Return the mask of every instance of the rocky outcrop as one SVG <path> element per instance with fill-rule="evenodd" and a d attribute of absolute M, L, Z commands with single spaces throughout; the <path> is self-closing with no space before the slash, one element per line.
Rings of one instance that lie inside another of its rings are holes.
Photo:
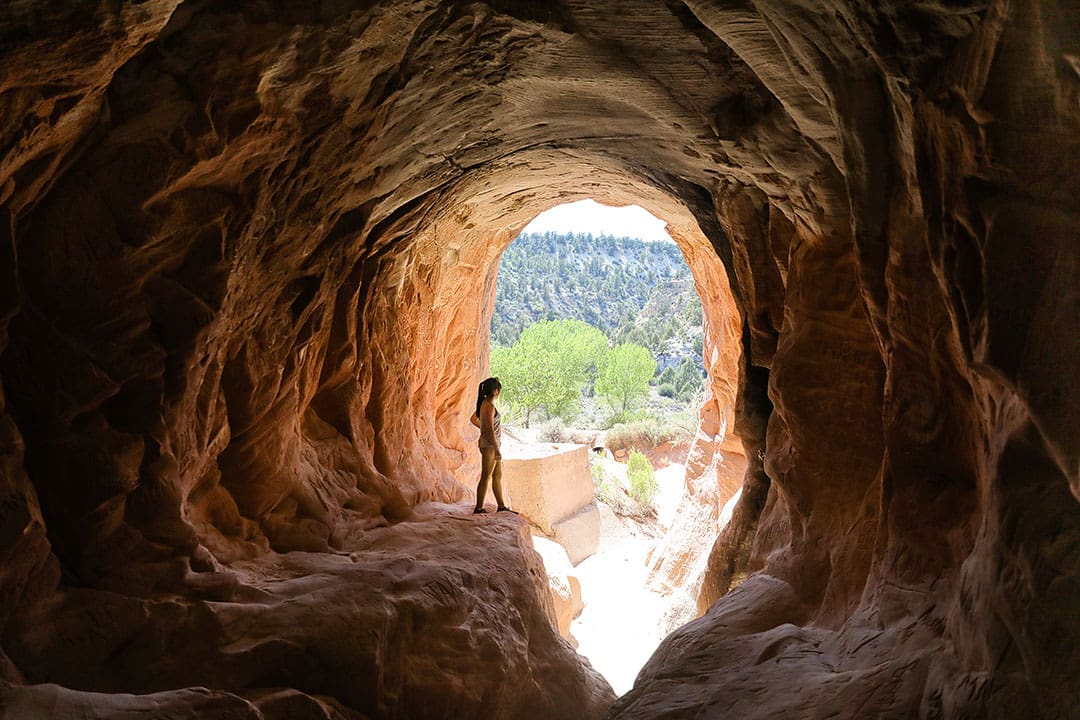
<path fill-rule="evenodd" d="M 598 551 L 600 540 L 600 516 L 595 500 L 589 464 L 590 448 L 586 446 L 554 443 L 531 447 L 511 441 L 503 444 L 503 479 L 507 500 L 530 524 L 537 533 L 558 543 L 565 551 L 571 563 L 576 564 Z"/>
<path fill-rule="evenodd" d="M 602 714 L 610 697 L 552 629 L 543 574 L 503 520 L 417 516 L 415 508 L 464 498 L 477 461 L 468 415 L 484 360 L 499 252 L 536 213 L 566 200 L 638 203 L 665 220 L 691 265 L 705 310 L 711 381 L 702 427 L 705 468 L 733 422 L 748 461 L 739 503 L 706 559 L 698 602 L 707 613 L 669 638 L 612 717 L 716 716 L 768 687 L 768 701 L 745 706 L 745 716 L 1069 716 L 1077 672 L 1080 523 L 1077 254 L 1080 15 L 1066 3 L 984 1 L 887 5 L 850 1 L 411 2 L 227 3 L 205 0 L 99 3 L 7 3 L 0 10 L 0 618 L 4 699 L 79 708 L 110 692 L 121 710 L 161 701 L 179 716 L 202 704 L 268 716 L 292 702 L 318 712 L 445 718 L 482 703 L 508 718 L 532 708 Z M 727 487 L 704 473 L 692 527 L 708 527 Z M 502 661 L 529 680 L 489 686 L 476 671 Z M 413 556 L 426 528 L 438 528 L 437 572 Z M 492 574 L 476 570 L 492 552 L 507 564 Z M 462 631 L 478 611 L 490 635 Z M 348 678 L 327 669 L 338 658 L 355 664 Z M 291 604 L 320 623 L 297 622 Z M 345 626 L 360 640 L 342 650 Z M 726 282 L 732 305 L 713 297 Z"/>
<path fill-rule="evenodd" d="M 1047 58 L 1057 45 L 1055 23 L 1075 24 L 1077 17 L 1048 7 L 991 5 L 938 62 L 928 62 L 924 34 L 920 57 L 882 56 L 876 44 L 866 58 L 844 57 L 840 37 L 859 30 L 850 13 L 765 17 L 755 21 L 790 58 L 799 88 L 776 76 L 771 85 L 809 135 L 822 97 L 838 119 L 835 159 L 843 171 L 852 227 L 829 221 L 828 201 L 816 220 L 798 213 L 794 238 L 767 195 L 737 187 L 717 192 L 717 205 L 734 241 L 741 237 L 757 282 L 766 284 L 748 342 L 751 364 L 768 368 L 768 403 L 749 398 L 744 438 L 762 450 L 763 467 L 752 462 L 742 494 L 746 505 L 717 541 L 710 564 L 713 599 L 727 590 L 740 548 L 750 546 L 741 568 L 762 570 L 664 643 L 612 717 L 672 717 L 681 706 L 746 717 L 842 715 L 902 717 L 1069 717 L 1075 713 L 1068 676 L 1078 666 L 1075 626 L 1067 606 L 1080 590 L 1067 558 L 1077 550 L 1076 465 L 1056 424 L 1076 411 L 1076 398 L 1060 368 L 1076 357 L 1074 343 L 1051 350 L 1040 342 L 1042 321 L 1057 327 L 1075 324 L 1075 291 L 1057 283 L 1058 273 L 1076 264 L 1076 249 L 1066 250 L 1063 217 L 1050 186 L 1076 188 L 1076 174 L 1049 158 L 1049 140 L 1078 119 L 1049 109 L 1076 92 L 1075 78 Z M 1013 287 L 999 277 L 1001 252 L 1053 259 Z M 1021 367 L 1035 361 L 1055 400 L 1031 391 Z M 702 20 L 739 44 L 726 12 L 710 9 Z M 784 280 L 780 297 L 767 281 L 770 275 Z M 1036 212 L 1034 194 L 1049 204 Z M 1034 106 L 1050 114 L 1033 121 Z M 767 701 L 753 690 L 770 687 Z M 1023 144 L 1029 158 L 1013 154 Z"/>
<path fill-rule="evenodd" d="M 747 464 L 734 437 L 725 439 L 722 432 L 710 436 L 707 431 L 710 407 L 706 402 L 702 420 L 684 476 L 684 491 L 671 527 L 652 549 L 647 558 L 650 572 L 647 583 L 650 588 L 665 597 L 665 607 L 659 622 L 662 633 L 666 634 L 698 616 L 712 603 L 706 601 L 716 581 L 706 584 L 709 563 L 716 553 L 711 551 L 719 533 L 725 529 L 741 492 L 741 485 Z"/>
<path fill-rule="evenodd" d="M 669 599 L 660 625 L 666 633 L 696 616 L 711 547 L 722 527 L 720 521 L 722 509 L 740 489 L 746 464 L 742 448 L 733 431 L 738 385 L 742 326 L 726 276 L 715 254 L 688 254 L 688 258 L 699 270 L 698 292 L 703 302 L 712 310 L 705 325 L 704 347 L 709 381 L 699 413 L 698 427 L 685 462 L 684 491 L 672 526 L 650 554 L 649 586 Z"/>
<path fill-rule="evenodd" d="M 236 718 L 244 720 L 362 720 L 368 716 L 350 710 L 326 698 L 315 698 L 293 690 L 253 693 L 250 700 L 230 693 L 197 688 L 142 694 L 80 692 L 55 685 L 14 686 L 4 683 L 0 685 L 0 705 L 5 717 L 21 718 L 76 717 L 88 720 L 130 720 L 143 717 L 159 717 L 189 720 L 202 720 L 206 718 Z"/>
<path fill-rule="evenodd" d="M 228 577 L 233 583 L 228 603 L 172 597 L 141 598 L 93 589 L 65 589 L 52 600 L 14 615 L 5 634 L 5 649 L 28 680 L 47 679 L 62 686 L 7 687 L 12 710 L 54 707 L 57 713 L 98 706 L 103 718 L 157 707 L 167 717 L 195 711 L 214 717 L 295 717 L 302 710 L 314 717 L 444 718 L 449 717 L 546 718 L 567 707 L 579 708 L 584 717 L 599 717 L 613 698 L 609 687 L 558 635 L 558 617 L 549 592 L 549 580 L 523 521 L 508 514 L 476 519 L 463 508 L 428 505 L 412 520 L 367 533 L 350 541 L 350 552 L 269 555 L 231 564 Z M 100 703 L 85 691 L 141 694 Z"/>

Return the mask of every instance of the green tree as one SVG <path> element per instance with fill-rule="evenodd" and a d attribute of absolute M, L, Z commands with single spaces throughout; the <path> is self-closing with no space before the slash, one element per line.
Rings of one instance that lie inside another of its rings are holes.
<path fill-rule="evenodd" d="M 702 369 L 691 358 L 683 358 L 676 370 L 671 382 L 678 388 L 679 399 L 687 399 L 704 387 L 704 381 Z"/>
<path fill-rule="evenodd" d="M 596 384 L 596 392 L 607 399 L 613 410 L 626 412 L 634 400 L 648 396 L 649 381 L 656 372 L 656 361 L 647 348 L 629 343 L 623 343 L 610 350 L 603 358 L 598 367 L 598 378 Z"/>
<path fill-rule="evenodd" d="M 582 387 L 607 348 L 607 340 L 601 331 L 583 322 L 574 320 L 555 320 L 535 323 L 524 329 L 516 342 L 508 348 L 497 347 L 492 350 L 490 362 L 493 374 L 499 376 L 503 387 L 503 396 L 510 404 L 524 413 L 524 425 L 529 428 L 533 412 L 543 407 L 550 417 L 565 417 L 575 410 L 580 400 Z"/>
<path fill-rule="evenodd" d="M 699 334 L 694 337 L 692 344 L 692 349 L 697 357 L 703 357 L 703 334 Z"/>

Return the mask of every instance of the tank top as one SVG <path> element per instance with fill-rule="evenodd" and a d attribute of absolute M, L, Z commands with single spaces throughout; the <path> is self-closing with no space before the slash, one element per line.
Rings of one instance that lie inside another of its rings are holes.
<path fill-rule="evenodd" d="M 495 447 L 499 447 L 501 444 L 501 424 L 499 411 L 495 408 L 493 419 L 493 429 L 495 437 Z M 482 431 L 478 443 L 479 448 L 484 448 L 489 447 Z"/>

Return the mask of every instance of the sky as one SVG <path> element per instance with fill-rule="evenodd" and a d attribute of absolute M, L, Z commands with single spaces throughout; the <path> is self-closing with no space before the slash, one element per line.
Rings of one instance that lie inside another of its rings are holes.
<path fill-rule="evenodd" d="M 665 223 L 637 205 L 610 207 L 602 205 L 590 199 L 558 206 L 542 213 L 523 229 L 523 233 L 542 233 L 550 230 L 561 233 L 575 232 L 592 233 L 595 237 L 602 234 L 619 237 L 635 237 L 650 241 L 674 242 L 665 229 Z"/>

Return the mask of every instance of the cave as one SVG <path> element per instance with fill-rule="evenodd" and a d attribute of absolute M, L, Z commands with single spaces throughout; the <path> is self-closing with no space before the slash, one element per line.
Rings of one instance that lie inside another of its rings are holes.
<path fill-rule="evenodd" d="M 159 0 L 38 1 L 0 7 L 0 714 L 5 717 L 168 718 L 1080 718 L 1080 407 L 1079 391 L 1080 8 L 1059 0 L 867 3 L 861 0 L 396 1 Z M 557 634 L 540 560 L 520 519 L 458 516 L 478 460 L 467 416 L 487 364 L 487 337 L 500 252 L 538 212 L 581 198 L 642 206 L 665 221 L 694 271 L 717 361 L 698 436 L 741 444 L 748 466 L 734 484 L 701 466 L 683 524 L 704 559 L 688 611 L 621 698 Z M 714 523 L 721 496 L 740 493 L 723 531 Z"/>

